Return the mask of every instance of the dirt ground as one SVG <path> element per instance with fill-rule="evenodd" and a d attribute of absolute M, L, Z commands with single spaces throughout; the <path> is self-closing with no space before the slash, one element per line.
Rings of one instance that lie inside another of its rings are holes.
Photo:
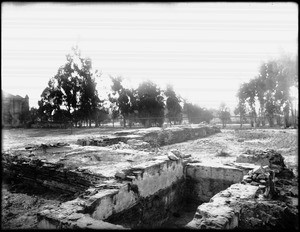
<path fill-rule="evenodd" d="M 191 154 L 193 158 L 202 161 L 229 163 L 235 161 L 236 157 L 249 149 L 274 149 L 280 152 L 285 159 L 286 166 L 294 169 L 298 175 L 298 131 L 294 129 L 252 129 L 240 130 L 222 129 L 220 133 L 215 134 L 208 137 L 171 145 L 161 147 L 161 151 L 166 151 L 172 148 L 176 148 L 184 154 Z M 9 187 L 2 182 L 2 220 L 1 225 L 2 229 L 35 229 L 37 222 L 36 213 L 40 211 L 45 205 L 50 204 L 57 205 L 67 200 L 67 196 L 60 196 L 58 200 L 54 193 L 47 191 L 36 191 L 32 189 L 25 189 L 21 186 L 13 185 Z M 77 139 L 94 136 L 108 135 L 115 131 L 119 131 L 120 128 L 94 128 L 90 129 L 23 129 L 2 130 L 2 151 L 11 149 L 20 148 L 28 144 L 34 144 L 64 142 L 72 144 L 76 143 Z"/>

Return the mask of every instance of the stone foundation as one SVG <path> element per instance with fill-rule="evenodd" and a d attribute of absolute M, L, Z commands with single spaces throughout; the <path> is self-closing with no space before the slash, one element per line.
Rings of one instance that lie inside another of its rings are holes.
<path fill-rule="evenodd" d="M 254 174 L 259 170 L 261 163 L 254 162 L 251 164 L 243 163 L 243 159 L 230 165 L 195 162 L 176 150 L 172 150 L 163 155 L 151 152 L 147 152 L 130 149 L 121 150 L 98 146 L 84 146 L 64 144 L 61 146 L 54 146 L 28 147 L 8 153 L 2 154 L 4 173 L 9 178 L 24 181 L 29 185 L 36 184 L 59 191 L 73 194 L 72 200 L 63 203 L 58 207 L 48 206 L 38 213 L 38 229 L 100 229 L 159 228 L 175 213 L 181 210 L 182 205 L 186 202 L 194 202 L 198 207 L 193 220 L 186 225 L 187 228 L 196 229 L 270 228 L 276 228 L 279 222 L 293 220 L 298 213 L 291 205 L 285 193 L 281 194 L 276 189 L 280 184 L 286 188 L 291 188 L 286 185 L 290 172 L 285 168 L 282 157 L 278 154 L 268 157 L 268 164 L 272 170 L 276 171 L 277 181 L 265 183 L 265 188 L 272 187 L 277 196 L 285 199 L 279 207 L 277 199 L 262 197 L 261 192 L 261 187 L 254 183 L 257 178 Z M 139 136 L 146 142 L 154 146 L 158 144 L 167 144 L 208 135 L 217 131 L 212 127 L 196 127 L 191 129 L 185 128 L 177 128 L 162 130 L 155 129 L 134 131 L 134 135 Z M 286 192 L 294 197 L 298 196 L 295 190 L 288 189 Z M 123 136 L 129 136 L 133 146 L 135 142 L 132 136 L 124 132 Z M 252 206 L 256 206 L 257 214 L 251 214 Z M 266 209 L 265 216 L 260 209 Z M 264 168 L 267 177 L 268 168 Z"/>
<path fill-rule="evenodd" d="M 226 189 L 231 185 L 238 182 L 242 181 L 243 177 L 247 172 L 247 171 L 243 169 L 224 165 L 220 164 L 202 163 L 192 163 L 187 165 L 186 169 L 187 187 L 187 198 L 195 201 L 199 203 L 207 202 L 216 194 L 222 190 Z"/>
<path fill-rule="evenodd" d="M 115 132 L 113 136 L 108 136 L 96 138 L 92 138 L 80 139 L 76 142 L 80 145 L 87 146 L 107 146 L 115 144 L 122 142 L 127 143 L 127 141 L 133 139 L 141 141 L 148 143 L 152 146 L 159 146 L 166 145 L 183 142 L 192 139 L 201 138 L 220 132 L 220 128 L 213 126 L 195 125 L 190 126 L 181 126 L 171 127 L 164 129 L 157 127 L 145 129 Z"/>
<path fill-rule="evenodd" d="M 155 161 L 140 164 L 128 170 L 123 171 L 133 179 L 130 181 L 125 180 L 121 181 L 109 181 L 97 187 L 90 189 L 75 200 L 62 204 L 61 207 L 54 209 L 47 209 L 39 213 L 39 228 L 45 229 L 56 228 L 66 228 L 68 221 L 72 221 L 72 228 L 78 226 L 75 222 L 79 220 L 84 214 L 84 218 L 91 218 L 100 221 L 106 221 L 132 228 L 147 227 L 151 225 L 154 227 L 158 226 L 168 219 L 169 214 L 174 211 L 184 198 L 184 178 L 183 165 L 182 160 L 174 161 L 161 157 Z M 152 218 L 156 218 L 155 222 Z M 129 179 L 128 177 L 123 179 Z"/>

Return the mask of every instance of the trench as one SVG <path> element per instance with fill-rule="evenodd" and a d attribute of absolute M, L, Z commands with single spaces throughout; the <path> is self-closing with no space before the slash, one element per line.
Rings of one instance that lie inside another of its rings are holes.
<path fill-rule="evenodd" d="M 98 222 L 102 221 L 114 225 L 119 225 L 123 228 L 134 229 L 183 229 L 197 217 L 203 217 L 197 213 L 202 205 L 209 202 L 223 191 L 229 189 L 236 184 L 242 182 L 244 175 L 250 170 L 215 164 L 195 163 L 191 163 L 185 164 L 180 161 L 163 160 L 154 164 L 150 164 L 142 169 L 142 168 L 130 170 L 127 174 L 138 173 L 134 181 L 118 181 L 119 187 L 100 190 L 98 195 L 93 195 L 94 201 L 80 212 L 88 215 L 94 220 Z M 248 221 L 249 212 L 257 211 L 258 218 L 264 218 L 266 214 L 262 215 L 258 213 L 265 212 L 272 216 L 277 215 L 277 218 L 269 229 L 276 228 L 298 228 L 298 223 L 293 212 L 281 208 L 275 204 L 269 203 L 258 203 L 250 200 L 243 207 L 238 217 L 233 216 L 229 221 L 225 228 L 246 229 L 251 229 L 255 221 L 255 217 L 251 222 Z M 45 216 L 40 219 L 39 229 L 59 229 L 63 228 L 54 217 L 61 214 L 52 213 L 52 215 Z M 57 196 L 68 195 L 67 198 L 72 201 L 77 198 L 69 192 L 56 192 Z M 248 190 L 241 188 L 239 194 L 247 194 Z M 256 226 L 255 228 L 266 229 L 262 224 L 261 228 Z M 39 190 L 47 192 L 46 188 Z M 35 189 L 40 189 L 37 185 Z"/>
<path fill-rule="evenodd" d="M 136 203 L 132 206 L 118 212 L 112 211 L 111 215 L 104 219 L 95 213 L 97 206 L 89 210 L 89 214 L 96 219 L 101 219 L 106 222 L 132 229 L 147 229 L 170 228 L 177 229 L 184 228 L 194 217 L 198 207 L 203 203 L 207 202 L 217 193 L 242 180 L 245 171 L 239 169 L 223 167 L 215 167 L 208 164 L 196 164 L 185 166 L 177 162 L 177 166 L 184 169 L 178 177 L 175 182 L 156 191 L 150 194 L 141 197 L 138 191 L 134 193 L 138 195 Z M 145 178 L 136 184 L 142 189 L 146 185 L 153 185 L 149 179 Z M 156 182 L 163 181 L 162 174 L 158 175 L 154 174 Z M 111 197 L 113 204 L 117 205 L 116 198 Z M 173 168 L 166 169 L 166 173 L 176 166 L 173 161 Z M 145 182 L 145 184 L 140 182 Z"/>

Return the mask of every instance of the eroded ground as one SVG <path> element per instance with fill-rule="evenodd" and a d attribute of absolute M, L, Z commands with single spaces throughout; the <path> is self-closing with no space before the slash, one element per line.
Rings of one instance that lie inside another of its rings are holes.
<path fill-rule="evenodd" d="M 225 164 L 235 161 L 236 157 L 249 149 L 274 149 L 280 152 L 285 159 L 285 163 L 296 170 L 298 162 L 297 157 L 298 149 L 297 134 L 297 130 L 259 129 L 255 130 L 222 130 L 222 132 L 203 138 L 157 148 L 144 148 L 145 151 L 151 151 L 153 155 L 159 152 L 164 153 L 172 148 L 176 148 L 184 154 L 190 154 L 195 159 L 202 161 L 220 162 Z M 30 191 L 23 186 L 17 185 L 13 185 L 9 188 L 2 184 L 2 229 L 16 229 L 35 228 L 37 222 L 36 213 L 46 205 L 49 204 L 57 205 L 64 201 L 68 200 L 68 196 L 61 196 L 57 199 L 50 191 L 36 191 L 32 189 Z M 47 130 L 27 130 L 17 129 L 13 130 L 3 130 L 2 150 L 20 148 L 27 144 L 34 144 L 63 142 L 75 145 L 78 139 L 89 137 L 95 137 L 109 134 L 120 129 L 89 129 Z M 125 165 L 129 164 L 132 157 L 126 156 L 126 151 L 121 159 Z M 121 143 L 113 146 L 118 149 L 127 148 L 125 144 Z M 143 157 L 146 159 L 151 160 L 151 157 Z"/>

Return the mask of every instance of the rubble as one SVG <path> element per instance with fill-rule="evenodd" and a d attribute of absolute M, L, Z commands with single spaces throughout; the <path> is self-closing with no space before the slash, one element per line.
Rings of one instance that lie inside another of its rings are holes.
<path fill-rule="evenodd" d="M 30 144 L 25 146 L 25 149 L 30 151 L 39 150 L 43 150 L 51 148 L 59 148 L 67 146 L 68 146 L 71 144 L 60 142 L 56 143 L 43 144 L 43 143 L 39 145 L 30 145 Z"/>
<path fill-rule="evenodd" d="M 277 183 L 282 183 L 282 179 L 286 179 L 290 180 L 295 178 L 293 171 L 287 168 L 284 162 L 284 159 L 281 154 L 273 150 L 268 150 L 268 149 L 264 151 L 257 151 L 252 152 L 256 156 L 261 155 L 264 160 L 263 164 L 267 158 L 268 160 L 268 165 L 262 166 L 262 165 L 252 170 L 246 175 L 244 177 L 242 183 L 257 186 L 259 186 L 261 191 L 265 198 L 276 199 L 281 195 L 286 195 L 284 194 L 280 194 L 281 191 Z M 240 161 L 240 156 L 236 159 Z M 256 159 L 256 163 L 257 161 L 260 159 Z"/>
<path fill-rule="evenodd" d="M 220 132 L 220 128 L 213 126 L 200 124 L 187 127 L 188 126 L 179 126 L 167 128 L 163 129 L 158 127 L 144 129 L 115 132 L 114 135 L 108 136 L 102 136 L 95 138 L 86 138 L 77 140 L 77 144 L 83 146 L 111 146 L 116 144 L 125 143 L 129 145 L 134 149 L 149 149 L 150 147 L 154 147 L 186 141 L 190 139 L 200 138 L 209 135 Z"/>

